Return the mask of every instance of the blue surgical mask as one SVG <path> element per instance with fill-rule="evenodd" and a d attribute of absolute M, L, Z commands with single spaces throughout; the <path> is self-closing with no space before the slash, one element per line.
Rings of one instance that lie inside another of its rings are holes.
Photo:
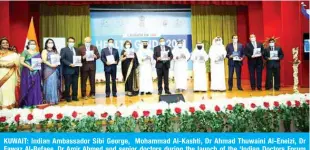
<path fill-rule="evenodd" d="M 29 45 L 29 49 L 31 50 L 35 50 L 36 49 L 36 45 Z"/>
<path fill-rule="evenodd" d="M 271 47 L 274 47 L 275 43 L 269 43 L 270 48 Z"/>
<path fill-rule="evenodd" d="M 161 47 L 162 46 L 165 46 L 165 42 L 160 42 Z"/>
<path fill-rule="evenodd" d="M 91 43 L 85 43 L 86 48 L 87 47 L 90 47 Z"/>
<path fill-rule="evenodd" d="M 72 42 L 68 43 L 68 47 L 71 48 L 73 48 L 75 44 L 76 43 L 70 43 Z"/>
<path fill-rule="evenodd" d="M 114 45 L 113 43 L 108 43 L 108 47 L 112 48 Z"/>

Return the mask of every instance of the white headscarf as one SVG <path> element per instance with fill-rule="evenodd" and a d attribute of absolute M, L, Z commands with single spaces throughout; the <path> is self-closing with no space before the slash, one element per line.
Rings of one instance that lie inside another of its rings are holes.
<path fill-rule="evenodd" d="M 216 46 L 223 46 L 223 41 L 221 37 L 218 36 L 214 38 L 212 43 L 212 47 L 213 45 Z M 217 41 L 220 41 L 219 45 L 218 43 L 217 45 Z"/>

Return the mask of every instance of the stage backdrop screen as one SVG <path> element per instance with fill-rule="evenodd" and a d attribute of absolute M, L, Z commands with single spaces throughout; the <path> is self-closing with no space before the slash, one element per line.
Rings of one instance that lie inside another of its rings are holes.
<path fill-rule="evenodd" d="M 172 48 L 176 46 L 179 39 L 183 40 L 190 52 L 192 51 L 191 36 L 191 12 L 143 12 L 139 11 L 135 12 L 114 12 L 116 11 L 106 12 L 105 11 L 99 12 L 95 11 L 90 13 L 91 19 L 91 26 L 92 44 L 97 46 L 100 53 L 103 48 L 107 47 L 107 41 L 110 37 L 114 39 L 114 47 L 118 49 L 120 54 L 122 50 L 124 41 L 128 40 L 132 42 L 133 48 L 137 51 L 140 46 L 141 40 L 149 40 L 149 48 L 152 49 L 160 43 L 158 41 L 160 37 L 164 37 L 168 46 Z M 104 80 L 104 72 L 103 63 L 99 60 L 97 60 L 97 68 L 96 79 Z M 122 80 L 121 72 L 120 63 L 118 66 L 118 80 Z M 190 70 L 192 69 L 192 65 L 190 61 L 188 65 Z M 156 76 L 156 72 L 152 74 Z"/>

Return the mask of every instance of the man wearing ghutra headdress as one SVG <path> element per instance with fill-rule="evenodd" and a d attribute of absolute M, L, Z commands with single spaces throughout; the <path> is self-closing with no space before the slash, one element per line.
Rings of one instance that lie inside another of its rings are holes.
<path fill-rule="evenodd" d="M 208 90 L 208 86 L 206 72 L 206 66 L 205 62 L 208 60 L 208 56 L 204 49 L 204 44 L 200 43 L 197 43 L 195 48 L 193 52 L 192 51 L 191 59 L 193 62 L 193 66 L 194 84 L 194 92 L 202 91 L 205 92 Z"/>
<path fill-rule="evenodd" d="M 224 91 L 226 90 L 225 77 L 224 60 L 226 56 L 227 53 L 225 48 L 222 42 L 222 38 L 220 37 L 216 37 L 213 41 L 213 43 L 211 47 L 210 48 L 209 55 L 211 62 L 211 90 L 216 91 Z"/>
<path fill-rule="evenodd" d="M 175 83 L 176 89 L 178 92 L 182 92 L 187 89 L 187 68 L 188 70 L 187 64 L 188 66 L 187 61 L 189 60 L 190 56 L 190 54 L 188 50 L 183 44 L 183 40 L 178 40 L 177 43 L 177 45 L 172 51 L 174 63 L 174 68 L 173 66 L 174 71 Z"/>

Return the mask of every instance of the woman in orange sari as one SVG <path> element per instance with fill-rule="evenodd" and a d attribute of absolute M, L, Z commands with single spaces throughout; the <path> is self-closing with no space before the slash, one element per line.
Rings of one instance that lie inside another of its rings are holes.
<path fill-rule="evenodd" d="M 0 41 L 0 92 L 0 108 L 11 108 L 15 106 L 16 100 L 15 94 L 16 86 L 19 82 L 18 72 L 19 60 L 19 55 L 9 49 L 9 43 L 8 39 L 4 38 L 3 37 Z"/>

